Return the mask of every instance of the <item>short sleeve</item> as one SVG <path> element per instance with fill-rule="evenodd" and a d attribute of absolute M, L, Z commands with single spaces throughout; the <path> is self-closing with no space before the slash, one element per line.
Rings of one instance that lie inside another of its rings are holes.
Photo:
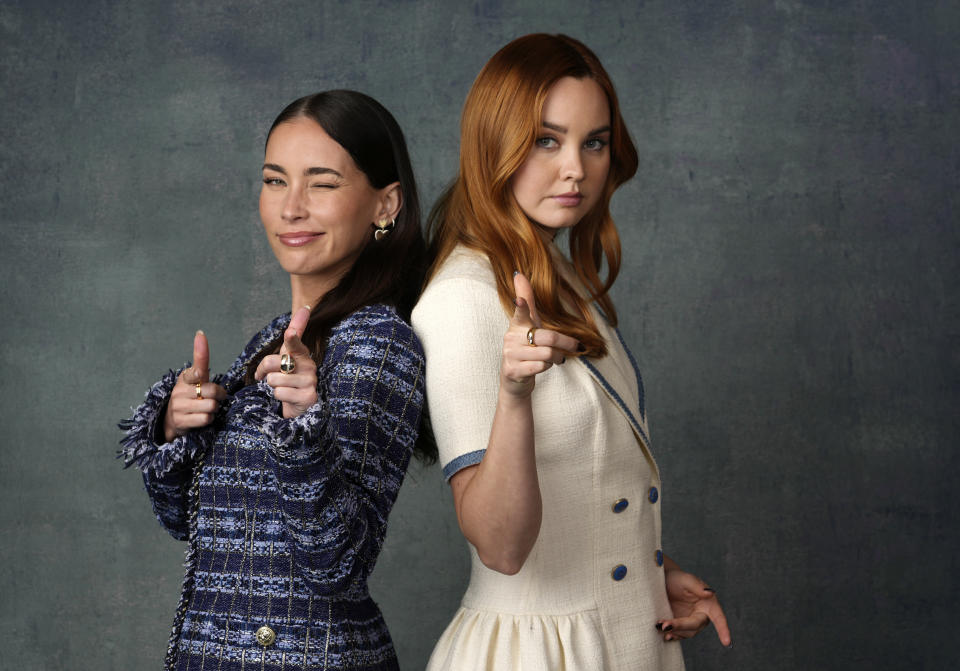
<path fill-rule="evenodd" d="M 496 408 L 499 385 L 499 371 L 503 337 L 509 322 L 501 306 L 491 275 L 490 283 L 470 277 L 445 277 L 441 275 L 429 284 L 412 314 L 412 324 L 423 345 L 426 358 L 426 390 L 430 419 L 438 447 L 440 463 L 446 480 L 462 469 L 480 462 L 486 450 Z"/>

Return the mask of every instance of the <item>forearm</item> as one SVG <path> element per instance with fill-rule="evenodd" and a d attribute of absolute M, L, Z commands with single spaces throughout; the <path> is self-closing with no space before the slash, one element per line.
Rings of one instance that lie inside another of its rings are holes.
<path fill-rule="evenodd" d="M 195 462 L 213 440 L 210 430 L 193 430 L 168 442 L 163 437 L 163 416 L 180 371 L 170 371 L 150 388 L 143 403 L 135 409 L 131 418 L 121 421 L 119 426 L 124 432 L 118 457 L 123 459 L 126 466 L 135 466 L 142 471 L 144 484 L 157 519 L 176 539 L 186 539 L 187 533 L 188 487 Z"/>
<path fill-rule="evenodd" d="M 257 422 L 269 440 L 269 451 L 297 571 L 315 594 L 337 595 L 365 582 L 382 545 L 388 516 L 400 488 L 416 438 L 424 399 L 422 384 L 423 357 L 407 329 L 403 334 L 392 322 L 378 329 L 370 325 L 330 336 L 324 368 L 317 374 L 324 391 L 319 401 L 295 417 L 282 418 L 280 403 L 273 399 L 261 409 Z M 269 397 L 268 383 L 260 382 Z"/>
<path fill-rule="evenodd" d="M 144 485 L 150 499 L 152 508 L 157 519 L 166 530 L 177 540 L 187 540 L 189 532 L 188 510 L 189 506 L 189 494 L 188 489 L 191 470 L 187 470 L 171 473 L 161 477 L 152 476 L 149 472 L 142 472 Z"/>
<path fill-rule="evenodd" d="M 283 512 L 283 519 L 297 571 L 313 593 L 328 596 L 346 591 L 352 583 L 365 577 L 364 565 L 372 562 L 378 552 L 386 519 L 377 514 L 378 508 L 361 488 L 353 483 L 332 450 L 304 452 L 295 455 L 283 450 L 270 450 Z"/>
<path fill-rule="evenodd" d="M 477 550 L 479 557 L 488 567 L 506 574 L 514 574 L 520 570 L 537 539 L 542 517 L 542 503 L 536 467 L 532 406 L 530 397 L 517 398 L 501 388 L 486 453 L 462 491 L 458 513 L 461 530 Z"/>

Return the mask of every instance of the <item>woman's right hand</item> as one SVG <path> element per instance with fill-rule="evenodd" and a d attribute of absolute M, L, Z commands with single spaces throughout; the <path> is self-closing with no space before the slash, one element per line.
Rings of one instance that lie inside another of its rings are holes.
<path fill-rule="evenodd" d="M 209 382 L 209 348 L 205 334 L 198 330 L 194 337 L 193 350 L 193 366 L 184 370 L 179 376 L 170 396 L 164 417 L 164 439 L 169 442 L 193 429 L 207 426 L 212 422 L 220 402 L 227 397 L 225 389 L 220 385 Z"/>
<path fill-rule="evenodd" d="M 563 364 L 567 355 L 576 351 L 580 344 L 576 339 L 548 329 L 540 328 L 541 323 L 536 310 L 536 302 L 530 282 L 522 273 L 518 272 L 514 274 L 515 300 L 515 311 L 504 339 L 501 367 L 501 388 L 511 395 L 520 398 L 530 397 L 535 383 L 535 376 L 547 370 L 554 364 Z M 533 341 L 532 346 L 527 335 L 531 332 Z"/>

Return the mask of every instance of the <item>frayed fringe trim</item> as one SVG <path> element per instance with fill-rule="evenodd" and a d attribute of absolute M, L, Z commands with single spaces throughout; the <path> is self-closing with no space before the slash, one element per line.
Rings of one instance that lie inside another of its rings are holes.
<path fill-rule="evenodd" d="M 245 421 L 258 427 L 268 439 L 272 447 L 280 453 L 296 453 L 302 451 L 315 451 L 326 440 L 330 425 L 324 402 L 320 400 L 297 417 L 287 419 L 282 417 L 282 407 L 280 402 L 275 399 L 272 388 L 264 381 L 259 381 L 257 393 L 245 396 L 240 410 Z"/>
<path fill-rule="evenodd" d="M 204 452 L 212 441 L 212 433 L 208 431 L 193 431 L 170 442 L 158 445 L 153 441 L 156 424 L 180 373 L 188 364 L 176 371 L 170 370 L 147 391 L 145 401 L 134 410 L 134 414 L 128 419 L 121 421 L 117 426 L 126 433 L 120 441 L 122 447 L 117 454 L 117 458 L 123 459 L 125 467 L 135 466 L 143 472 L 156 477 L 162 476 L 188 464 Z"/>

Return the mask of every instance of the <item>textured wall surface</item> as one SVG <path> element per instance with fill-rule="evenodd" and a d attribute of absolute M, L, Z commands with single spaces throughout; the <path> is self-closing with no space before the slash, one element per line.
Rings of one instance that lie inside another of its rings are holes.
<path fill-rule="evenodd" d="M 294 97 L 330 87 L 358 88 L 382 100 L 404 127 L 427 205 L 455 170 L 459 108 L 479 67 L 506 41 L 529 31 L 567 32 L 593 47 L 611 71 L 642 157 L 639 173 L 613 200 L 624 244 L 624 269 L 615 290 L 623 331 L 645 371 L 654 447 L 664 475 L 665 549 L 717 588 L 733 627 L 735 646 L 723 651 L 710 630 L 685 646 L 688 669 L 895 669 L 952 667 L 957 571 L 960 314 L 958 310 L 958 187 L 960 183 L 960 10 L 956 2 L 672 1 L 636 2 L 253 2 L 185 0 L 50 2 L 6 0 L 0 5 L 0 188 L 2 309 L 0 475 L 0 628 L 5 634 L 3 669 L 158 669 L 180 587 L 182 548 L 155 524 L 137 476 L 113 460 L 120 420 L 159 374 L 189 357 L 193 330 L 208 332 L 215 370 L 223 370 L 253 331 L 288 306 L 288 287 L 260 231 L 256 205 L 264 132 L 275 114 Z M 404 669 L 420 669 L 460 598 L 469 562 L 438 468 L 416 469 L 407 478 L 372 586 L 392 630 Z"/>

